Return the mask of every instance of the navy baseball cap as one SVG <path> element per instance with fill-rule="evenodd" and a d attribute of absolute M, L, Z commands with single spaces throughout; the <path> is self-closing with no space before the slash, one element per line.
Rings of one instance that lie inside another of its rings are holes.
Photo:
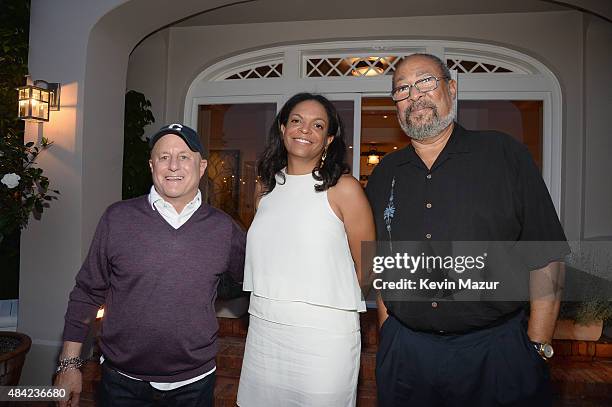
<path fill-rule="evenodd" d="M 151 149 L 160 138 L 168 134 L 174 134 L 182 138 L 191 150 L 195 152 L 199 152 L 203 157 L 205 153 L 200 138 L 196 131 L 189 127 L 181 124 L 173 123 L 175 124 L 170 124 L 163 127 L 149 139 L 149 145 Z"/>

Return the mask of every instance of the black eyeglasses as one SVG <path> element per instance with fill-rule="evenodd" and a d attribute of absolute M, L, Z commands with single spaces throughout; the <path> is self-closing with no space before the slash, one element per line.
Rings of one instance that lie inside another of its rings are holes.
<path fill-rule="evenodd" d="M 440 80 L 446 80 L 451 79 L 445 76 L 439 77 L 430 76 L 421 79 L 417 81 L 411 85 L 402 85 L 395 88 L 391 91 L 391 96 L 394 102 L 398 102 L 407 99 L 410 95 L 411 90 L 413 87 L 417 90 L 422 93 L 426 93 L 435 90 L 438 86 Z"/>

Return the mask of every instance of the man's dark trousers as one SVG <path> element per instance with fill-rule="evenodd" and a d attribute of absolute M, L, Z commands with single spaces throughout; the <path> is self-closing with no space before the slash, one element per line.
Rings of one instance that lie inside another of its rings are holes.
<path fill-rule="evenodd" d="M 547 407 L 552 405 L 549 368 L 527 337 L 523 312 L 500 325 L 461 335 L 439 335 L 414 331 L 403 325 L 394 316 L 389 316 L 381 328 L 380 341 L 376 364 L 376 376 L 379 407 L 399 407 L 408 406 L 431 407 L 494 407 L 498 406 L 527 407 Z"/>
<path fill-rule="evenodd" d="M 214 390 L 215 376 L 214 372 L 200 380 L 173 390 L 163 391 L 153 388 L 148 382 L 135 380 L 127 377 L 110 368 L 106 362 L 102 366 L 102 378 L 99 391 L 99 406 L 104 407 L 212 407 L 214 403 Z"/>

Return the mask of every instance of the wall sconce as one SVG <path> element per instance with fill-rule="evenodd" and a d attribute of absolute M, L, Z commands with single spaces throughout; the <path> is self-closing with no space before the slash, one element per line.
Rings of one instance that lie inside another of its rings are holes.
<path fill-rule="evenodd" d="M 37 80 L 32 83 L 18 88 L 18 118 L 27 121 L 40 122 L 49 121 L 49 111 L 54 110 L 58 111 L 60 107 L 60 99 L 61 85 L 58 83 L 49 83 L 43 80 Z"/>

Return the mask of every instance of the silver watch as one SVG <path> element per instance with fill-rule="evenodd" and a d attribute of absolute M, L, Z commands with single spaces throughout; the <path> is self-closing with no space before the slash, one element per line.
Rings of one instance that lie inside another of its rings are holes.
<path fill-rule="evenodd" d="M 554 354 L 554 350 L 551 344 L 547 343 L 543 343 L 535 342 L 531 341 L 531 342 L 540 356 L 545 360 L 552 358 Z"/>

